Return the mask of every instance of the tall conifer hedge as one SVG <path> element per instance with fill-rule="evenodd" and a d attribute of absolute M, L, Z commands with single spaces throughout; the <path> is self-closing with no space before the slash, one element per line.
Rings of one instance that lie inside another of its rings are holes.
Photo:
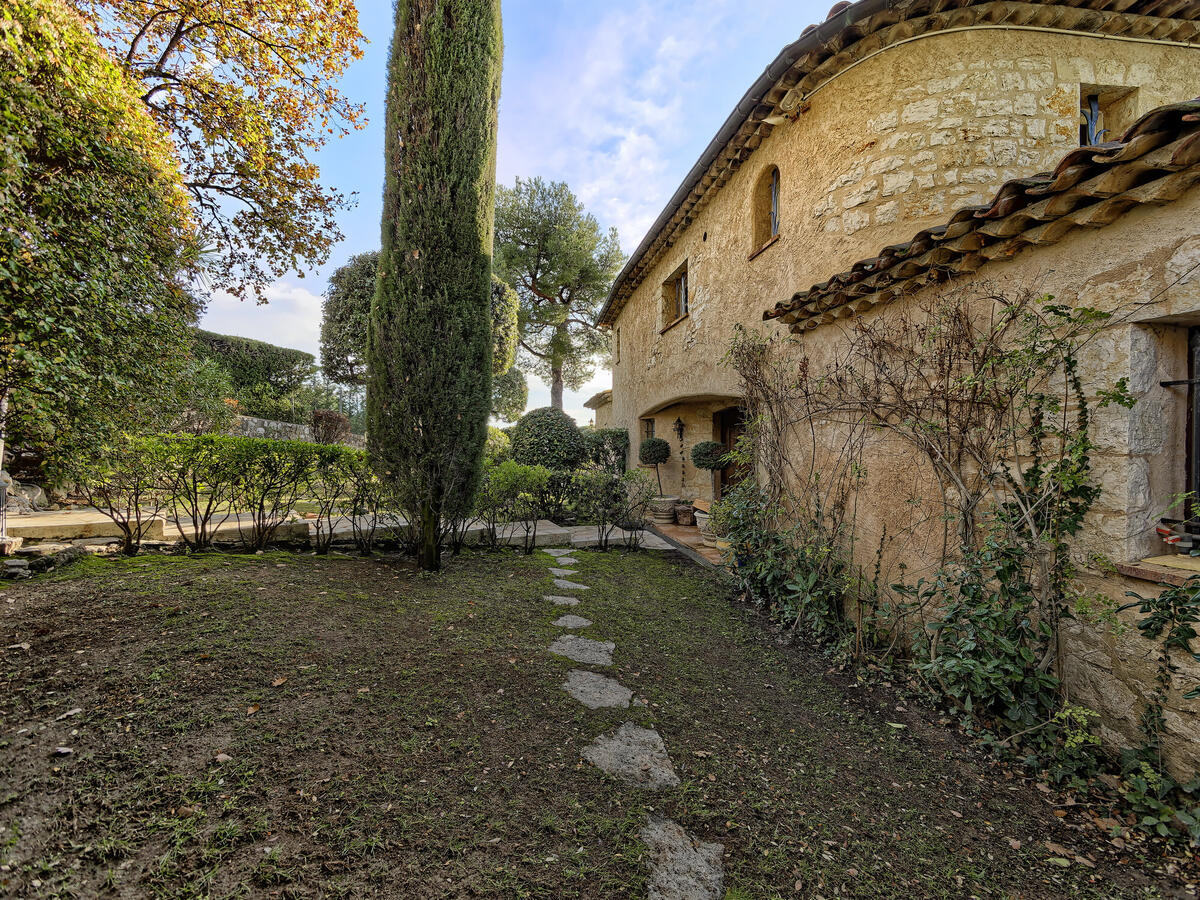
<path fill-rule="evenodd" d="M 446 524 L 466 513 L 478 484 L 491 400 L 491 278 L 497 115 L 502 55 L 500 0 L 398 0 L 389 71 L 386 125 L 386 176 L 378 284 L 370 318 L 368 416 L 371 451 L 381 472 L 395 487 L 398 502 L 417 532 L 419 562 L 426 570 L 440 567 L 440 544 Z"/>

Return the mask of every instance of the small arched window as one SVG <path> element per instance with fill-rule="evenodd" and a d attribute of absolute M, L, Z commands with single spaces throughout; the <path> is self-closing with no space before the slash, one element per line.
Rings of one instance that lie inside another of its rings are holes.
<path fill-rule="evenodd" d="M 753 243 L 752 252 L 756 252 L 778 236 L 780 227 L 780 172 L 777 166 L 771 166 L 761 174 L 755 189 L 753 215 Z"/>

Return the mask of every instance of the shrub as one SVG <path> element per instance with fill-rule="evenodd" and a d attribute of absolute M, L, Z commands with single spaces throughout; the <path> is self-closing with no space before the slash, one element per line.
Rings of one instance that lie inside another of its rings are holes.
<path fill-rule="evenodd" d="M 499 544 L 503 525 L 509 524 L 522 529 L 524 551 L 530 554 L 536 544 L 537 522 L 542 516 L 545 489 L 552 476 L 551 471 L 541 466 L 522 465 L 511 459 L 486 469 L 476 505 L 476 515 L 483 524 L 486 540 L 494 547 Z"/>
<path fill-rule="evenodd" d="M 629 445 L 629 435 L 625 429 L 610 428 L 606 429 L 590 429 L 583 432 L 588 461 L 603 469 L 618 475 L 625 472 Z"/>
<path fill-rule="evenodd" d="M 671 453 L 670 445 L 665 439 L 654 437 L 643 440 L 639 449 L 639 459 L 642 464 L 654 466 L 658 482 L 659 494 L 663 494 L 659 466 L 669 460 Z"/>
<path fill-rule="evenodd" d="M 549 406 L 529 412 L 519 420 L 513 431 L 512 440 L 513 459 L 520 464 L 543 466 L 549 469 L 562 471 L 575 469 L 585 457 L 586 451 L 583 436 L 572 418 L 561 410 Z"/>
<path fill-rule="evenodd" d="M 235 439 L 224 435 L 206 434 L 197 436 L 175 435 L 166 439 L 166 479 L 169 486 L 171 515 L 185 545 L 195 551 L 210 547 L 215 533 L 231 514 L 230 505 L 238 475 L 231 463 L 230 447 Z"/>
<path fill-rule="evenodd" d="M 1037 615 L 1037 598 L 1032 585 L 1019 565 L 1013 549 L 999 535 L 991 534 L 979 549 L 965 552 L 960 561 L 948 563 L 929 579 L 919 579 L 915 586 L 899 584 L 892 588 L 916 607 L 938 609 L 936 619 L 922 626 L 912 637 L 916 668 L 930 687 L 1002 734 L 1024 731 L 1051 719 L 1059 707 L 1059 678 L 1039 666 L 1051 637 L 1051 627 Z"/>
<path fill-rule="evenodd" d="M 344 443 L 350 433 L 350 421 L 348 417 L 339 411 L 327 409 L 317 409 L 312 411 L 310 421 L 314 442 L 327 445 Z"/>
<path fill-rule="evenodd" d="M 664 439 L 655 437 L 644 440 L 639 449 L 639 461 L 646 465 L 659 465 L 668 461 L 671 453 L 670 444 Z"/>
<path fill-rule="evenodd" d="M 317 451 L 323 449 L 318 445 L 297 441 L 284 441 L 265 438 L 235 438 L 230 439 L 231 463 L 238 473 L 234 496 L 234 507 L 249 514 L 249 528 L 243 523 L 241 530 L 243 543 L 251 550 L 261 550 L 271 541 L 279 526 L 287 519 L 308 483 L 317 464 Z"/>
<path fill-rule="evenodd" d="M 652 493 L 652 485 L 643 473 L 637 471 L 621 475 L 596 467 L 588 467 L 575 472 L 572 483 L 577 509 L 597 528 L 598 546 L 602 551 L 609 548 L 613 532 L 618 528 L 625 528 L 625 544 L 632 550 L 640 543 L 643 519 Z"/>
<path fill-rule="evenodd" d="M 117 525 L 122 535 L 122 552 L 132 557 L 139 552 L 146 532 L 170 500 L 170 488 L 164 473 L 168 470 L 166 445 L 159 437 L 120 436 L 109 444 L 86 454 L 74 454 L 67 464 L 66 474 L 85 495 L 89 504 L 107 516 Z"/>
<path fill-rule="evenodd" d="M 709 440 L 697 443 L 692 449 L 691 458 L 694 465 L 699 469 L 718 470 L 726 468 L 728 464 L 726 460 L 728 449 L 723 443 Z"/>
<path fill-rule="evenodd" d="M 260 393 L 273 397 L 281 397 L 299 388 L 315 371 L 315 359 L 312 354 L 244 337 L 218 334 L 199 329 L 195 329 L 196 354 L 203 359 L 211 359 L 225 371 L 240 399 L 245 395 Z"/>
<path fill-rule="evenodd" d="M 782 624 L 818 644 L 840 651 L 849 636 L 844 608 L 849 576 L 848 564 L 838 547 L 837 536 L 817 522 L 801 520 L 790 523 L 785 511 L 751 478 L 738 483 L 713 507 L 712 524 L 730 543 L 728 554 L 735 583 L 744 596 Z"/>
<path fill-rule="evenodd" d="M 349 507 L 349 517 L 355 545 L 362 556 L 369 556 L 373 549 L 380 520 L 387 498 L 385 485 L 377 476 L 367 454 L 363 451 L 351 450 L 347 456 Z"/>
<path fill-rule="evenodd" d="M 508 459 L 511 454 L 511 441 L 508 435 L 502 430 L 494 426 L 489 426 L 487 439 L 485 445 L 485 465 L 495 465 Z"/>
<path fill-rule="evenodd" d="M 320 554 L 327 553 L 332 542 L 335 529 L 346 517 L 343 506 L 347 494 L 352 488 L 354 450 L 341 444 L 320 444 L 312 447 L 310 451 L 312 458 L 307 470 L 305 493 L 317 506 L 317 514 L 314 521 L 315 533 L 313 544 L 315 551 Z"/>

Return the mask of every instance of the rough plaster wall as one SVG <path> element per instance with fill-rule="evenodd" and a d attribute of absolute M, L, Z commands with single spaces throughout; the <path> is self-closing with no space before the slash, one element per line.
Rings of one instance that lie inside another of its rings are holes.
<path fill-rule="evenodd" d="M 1138 208 L 1105 229 L 1074 231 L 1058 245 L 1019 253 L 1011 260 L 995 263 L 949 287 L 932 287 L 903 303 L 874 308 L 863 320 L 892 316 L 948 289 L 976 295 L 1032 289 L 1052 295 L 1060 301 L 1114 312 L 1114 322 L 1084 347 L 1079 363 L 1085 388 L 1091 396 L 1125 378 L 1137 402 L 1133 408 L 1093 406 L 1094 470 L 1103 490 L 1077 543 L 1077 562 L 1088 571 L 1080 586 L 1085 593 L 1102 592 L 1118 603 L 1127 602 L 1126 591 L 1153 594 L 1155 584 L 1100 572 L 1096 559 L 1125 563 L 1165 551 L 1151 529 L 1184 486 L 1186 391 L 1163 389 L 1158 382 L 1186 377 L 1186 327 L 1200 324 L 1200 238 L 1195 233 L 1200 216 L 1200 186 L 1169 206 Z M 895 441 L 873 436 L 863 454 L 866 474 L 856 496 L 854 558 L 869 573 L 879 561 L 885 584 L 902 574 L 909 583 L 938 565 L 944 538 L 929 468 Z M 1138 740 L 1138 720 L 1153 683 L 1156 649 L 1135 631 L 1136 612 L 1122 614 L 1119 629 L 1077 622 L 1068 631 L 1064 672 L 1073 700 L 1102 712 L 1104 733 L 1110 744 L 1128 745 Z M 1200 701 L 1184 701 L 1176 689 L 1167 705 L 1167 756 L 1179 775 L 1200 769 Z M 832 358 L 856 320 L 807 331 L 799 344 L 817 367 Z M 1185 689 L 1200 682 L 1200 665 L 1180 659 L 1182 671 L 1175 687 Z M 834 454 L 839 441 L 826 435 L 826 453 Z"/>

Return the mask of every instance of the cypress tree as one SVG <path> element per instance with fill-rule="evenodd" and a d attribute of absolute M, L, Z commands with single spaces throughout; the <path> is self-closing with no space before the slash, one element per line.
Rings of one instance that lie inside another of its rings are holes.
<path fill-rule="evenodd" d="M 414 531 L 420 565 L 429 571 L 440 567 L 440 547 L 446 524 L 465 514 L 478 487 L 491 400 L 491 278 L 497 117 L 502 51 L 500 0 L 398 0 L 389 68 L 385 148 L 386 175 L 378 282 L 370 316 L 368 422 L 372 454 Z"/>

